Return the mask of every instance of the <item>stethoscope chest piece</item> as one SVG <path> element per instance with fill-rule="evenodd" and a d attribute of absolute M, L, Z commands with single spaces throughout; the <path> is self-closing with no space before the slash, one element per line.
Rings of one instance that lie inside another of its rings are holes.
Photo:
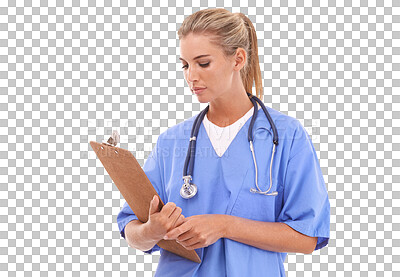
<path fill-rule="evenodd" d="M 185 199 L 189 199 L 193 197 L 197 194 L 197 186 L 195 184 L 191 183 L 185 183 L 182 187 L 180 191 L 180 193 L 181 197 Z"/>

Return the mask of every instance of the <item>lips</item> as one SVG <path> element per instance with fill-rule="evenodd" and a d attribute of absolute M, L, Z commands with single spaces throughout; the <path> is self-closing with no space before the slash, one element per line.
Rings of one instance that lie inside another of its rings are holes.
<path fill-rule="evenodd" d="M 198 87 L 196 87 L 191 90 L 196 94 L 198 94 L 202 92 L 207 88 L 203 87 L 205 88 Z"/>

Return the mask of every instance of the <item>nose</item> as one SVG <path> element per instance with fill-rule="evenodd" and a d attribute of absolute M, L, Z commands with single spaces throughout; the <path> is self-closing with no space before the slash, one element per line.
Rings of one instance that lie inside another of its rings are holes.
<path fill-rule="evenodd" d="M 198 80 L 198 78 L 196 70 L 191 66 L 186 70 L 186 78 L 189 83 L 193 83 Z"/>

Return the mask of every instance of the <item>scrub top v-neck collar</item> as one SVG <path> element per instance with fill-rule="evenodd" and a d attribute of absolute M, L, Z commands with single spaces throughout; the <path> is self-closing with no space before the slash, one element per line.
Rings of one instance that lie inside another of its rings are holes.
<path fill-rule="evenodd" d="M 225 127 L 220 127 L 213 123 L 207 118 L 207 114 L 205 115 L 201 125 L 202 132 L 204 132 L 207 139 L 212 148 L 214 153 L 218 158 L 222 158 L 224 157 L 226 152 L 228 152 L 230 147 L 235 141 L 240 133 L 244 129 L 246 125 L 249 125 L 249 123 L 253 115 L 254 110 L 253 106 L 249 111 L 245 112 L 247 113 L 230 125 Z M 216 145 L 213 144 L 212 131 L 208 132 L 207 131 L 206 125 L 208 125 L 208 128 L 216 128 L 220 129 L 222 133 L 219 137 L 221 137 L 223 132 L 227 132 L 225 131 L 231 132 L 231 130 L 232 126 L 235 130 L 238 127 L 235 125 L 241 125 L 239 129 L 233 133 L 234 136 L 227 147 L 225 149 L 222 155 L 218 155 L 216 148 L 215 150 Z M 258 104 L 258 109 L 262 108 Z M 248 119 L 243 120 L 243 118 L 247 118 Z M 248 128 L 245 129 L 248 130 Z M 250 112 L 250 117 L 249 115 Z"/>

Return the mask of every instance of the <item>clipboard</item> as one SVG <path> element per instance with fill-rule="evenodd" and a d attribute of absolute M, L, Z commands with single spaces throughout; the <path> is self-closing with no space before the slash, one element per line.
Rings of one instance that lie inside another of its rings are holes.
<path fill-rule="evenodd" d="M 149 180 L 134 156 L 130 151 L 117 147 L 115 147 L 116 143 L 110 144 L 109 141 L 113 142 L 111 136 L 108 142 L 99 143 L 94 141 L 90 141 L 90 145 L 124 198 L 139 220 L 144 223 L 148 221 L 148 213 L 151 200 L 155 194 L 159 199 L 159 210 L 164 206 L 164 204 Z M 195 250 L 188 250 L 173 240 L 161 240 L 156 244 L 160 247 L 175 254 L 197 263 L 201 263 L 201 260 Z"/>

